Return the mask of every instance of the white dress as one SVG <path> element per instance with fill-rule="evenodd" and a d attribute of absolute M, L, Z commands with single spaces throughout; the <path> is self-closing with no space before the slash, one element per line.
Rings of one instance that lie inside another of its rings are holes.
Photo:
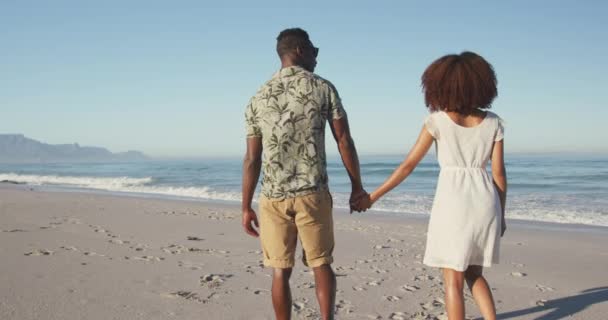
<path fill-rule="evenodd" d="M 490 111 L 479 125 L 467 128 L 454 123 L 445 112 L 439 111 L 428 116 L 425 121 L 425 127 L 435 139 L 438 160 L 440 167 L 440 172 L 428 228 L 426 248 L 423 263 L 429 266 L 453 269 L 459 271 L 465 271 L 470 264 L 488 267 L 498 262 L 501 224 L 501 206 L 498 193 L 486 168 L 492 153 L 494 142 L 503 140 L 503 131 L 502 120 L 495 114 Z"/>

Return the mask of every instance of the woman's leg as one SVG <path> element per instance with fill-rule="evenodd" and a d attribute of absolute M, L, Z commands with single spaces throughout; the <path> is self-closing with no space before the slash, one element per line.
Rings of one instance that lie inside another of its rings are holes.
<path fill-rule="evenodd" d="M 442 268 L 444 280 L 445 296 L 446 309 L 449 320 L 464 320 L 464 298 L 463 294 L 464 276 L 464 272 L 457 271 L 452 269 Z"/>
<path fill-rule="evenodd" d="M 469 266 L 465 273 L 465 278 L 468 286 L 482 315 L 485 320 L 496 320 L 496 313 L 495 306 L 492 294 L 488 284 L 482 274 L 483 270 L 482 266 Z"/>

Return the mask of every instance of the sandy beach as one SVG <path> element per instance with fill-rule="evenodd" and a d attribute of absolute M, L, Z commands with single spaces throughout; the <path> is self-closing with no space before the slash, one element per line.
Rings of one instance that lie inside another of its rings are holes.
<path fill-rule="evenodd" d="M 259 242 L 241 231 L 239 205 L 72 192 L 53 192 L 30 186 L 1 184 L 0 192 L 0 320 L 54 319 L 272 319 L 269 270 L 262 267 Z M 497 303 L 499 319 L 608 319 L 608 228 L 511 221 L 501 247 L 501 263 L 485 271 Z M 427 219 L 419 217 L 396 216 L 367 213 L 350 214 L 337 210 L 335 214 L 336 244 L 334 268 L 338 276 L 337 319 L 444 319 L 442 283 L 438 270 L 422 265 Z M 317 319 L 312 273 L 298 259 L 292 279 L 294 319 Z M 467 315 L 472 319 L 479 317 L 471 296 L 467 294 Z"/>

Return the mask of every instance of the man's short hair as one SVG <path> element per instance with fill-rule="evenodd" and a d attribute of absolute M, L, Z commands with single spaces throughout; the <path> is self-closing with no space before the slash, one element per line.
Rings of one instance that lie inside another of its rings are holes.
<path fill-rule="evenodd" d="M 277 38 L 277 45 L 276 49 L 279 57 L 284 57 L 285 55 L 295 51 L 297 47 L 303 48 L 312 45 L 307 32 L 300 28 L 289 28 L 281 31 Z"/>

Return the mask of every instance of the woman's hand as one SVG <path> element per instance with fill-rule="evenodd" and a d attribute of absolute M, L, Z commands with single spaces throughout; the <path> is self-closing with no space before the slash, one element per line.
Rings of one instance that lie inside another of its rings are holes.
<path fill-rule="evenodd" d="M 352 209 L 358 212 L 364 211 L 364 212 L 370 208 L 372 204 L 371 205 L 370 195 L 366 193 L 366 194 L 356 199 L 352 202 L 350 204 Z"/>

